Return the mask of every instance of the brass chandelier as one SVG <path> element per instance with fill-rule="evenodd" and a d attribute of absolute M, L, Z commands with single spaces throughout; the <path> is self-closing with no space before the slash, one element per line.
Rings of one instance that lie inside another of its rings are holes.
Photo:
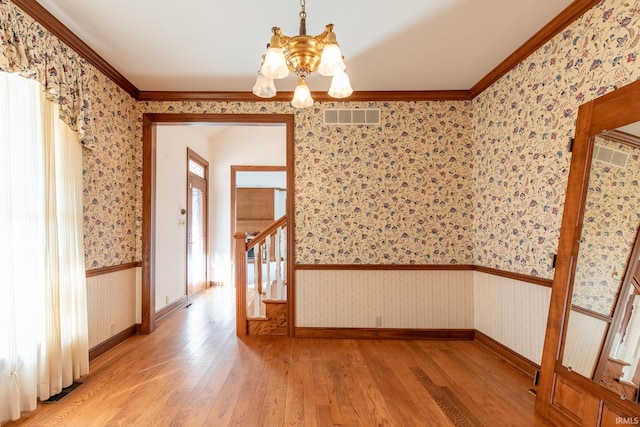
<path fill-rule="evenodd" d="M 305 79 L 312 73 L 317 71 L 321 75 L 333 77 L 328 94 L 335 98 L 345 98 L 352 94 L 349 78 L 344 71 L 345 66 L 341 52 L 333 32 L 333 24 L 328 24 L 323 32 L 316 36 L 310 36 L 306 34 L 306 21 L 305 0 L 300 0 L 300 35 L 291 37 L 283 35 L 279 27 L 272 27 L 273 35 L 268 46 L 255 84 L 252 92 L 259 97 L 268 98 L 275 96 L 276 92 L 274 80 L 287 77 L 291 71 L 298 77 L 298 82 L 291 105 L 297 108 L 303 108 L 310 107 L 314 103 Z"/>

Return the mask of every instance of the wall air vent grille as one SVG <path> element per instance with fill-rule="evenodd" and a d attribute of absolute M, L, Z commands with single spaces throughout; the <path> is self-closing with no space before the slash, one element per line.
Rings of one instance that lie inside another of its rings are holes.
<path fill-rule="evenodd" d="M 612 149 L 595 143 L 593 158 L 596 160 L 610 165 L 616 167 L 624 168 L 627 162 L 628 154 L 621 151 Z"/>
<path fill-rule="evenodd" d="M 363 125 L 380 124 L 380 109 L 324 109 L 324 124 L 347 125 L 345 124 Z"/>

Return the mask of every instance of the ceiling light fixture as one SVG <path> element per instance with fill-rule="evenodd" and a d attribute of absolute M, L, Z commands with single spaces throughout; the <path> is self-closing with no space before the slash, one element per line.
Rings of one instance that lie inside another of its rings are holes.
<path fill-rule="evenodd" d="M 306 21 L 305 0 L 300 0 L 300 35 L 291 37 L 283 35 L 279 27 L 272 27 L 273 35 L 267 48 L 256 82 L 253 88 L 253 94 L 263 98 L 270 98 L 276 95 L 276 90 L 273 80 L 285 78 L 292 72 L 298 77 L 298 84 L 295 90 L 291 105 L 297 108 L 303 108 L 310 107 L 314 103 L 305 79 L 312 73 L 317 71 L 321 75 L 333 77 L 328 94 L 335 98 L 345 98 L 352 94 L 349 78 L 344 71 L 345 66 L 341 52 L 333 32 L 333 24 L 328 24 L 323 32 L 316 36 L 307 36 L 306 31 Z"/>

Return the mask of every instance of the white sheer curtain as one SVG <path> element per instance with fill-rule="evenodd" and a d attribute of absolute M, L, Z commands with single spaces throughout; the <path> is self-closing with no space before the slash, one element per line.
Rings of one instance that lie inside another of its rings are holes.
<path fill-rule="evenodd" d="M 88 352 L 86 290 L 82 228 L 82 148 L 75 133 L 58 119 L 57 105 L 45 100 L 39 83 L 0 71 L 0 421 L 20 418 L 20 412 L 36 409 L 37 399 L 46 400 L 88 372 Z"/>

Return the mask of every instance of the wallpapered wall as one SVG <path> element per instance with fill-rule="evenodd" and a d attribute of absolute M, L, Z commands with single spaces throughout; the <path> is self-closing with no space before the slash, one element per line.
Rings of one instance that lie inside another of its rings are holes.
<path fill-rule="evenodd" d="M 607 0 L 601 2 L 476 98 L 473 103 L 475 156 L 475 213 L 474 231 L 476 264 L 526 274 L 553 277 L 552 256 L 557 248 L 570 160 L 567 147 L 574 132 L 578 106 L 639 78 L 640 65 L 637 61 L 640 37 L 640 1 Z"/>
<path fill-rule="evenodd" d="M 336 104 L 319 104 L 310 109 L 295 111 L 285 103 L 271 103 L 263 106 L 257 103 L 145 103 L 142 109 L 146 112 L 223 113 L 296 113 L 295 187 L 296 221 L 296 262 L 304 264 L 317 263 L 473 263 L 471 230 L 472 216 L 471 142 L 468 135 L 469 102 L 376 103 L 343 103 L 351 107 L 377 107 L 381 109 L 381 126 L 326 126 L 322 124 L 322 109 Z"/>
<path fill-rule="evenodd" d="M 639 68 L 636 59 L 638 53 L 640 1 L 605 0 L 471 102 L 325 103 L 306 110 L 295 110 L 284 103 L 133 102 L 126 93 L 96 71 L 91 87 L 98 149 L 85 152 L 85 237 L 87 269 L 141 260 L 141 121 L 143 112 L 228 113 L 296 113 L 296 262 L 306 263 L 472 263 L 520 273 L 552 277 L 551 254 L 556 251 L 569 163 L 566 145 L 573 134 L 578 105 L 637 79 Z M 321 125 L 321 107 L 364 107 L 381 109 L 381 125 L 332 127 Z"/>
<path fill-rule="evenodd" d="M 84 227 L 85 265 L 87 269 L 106 267 L 141 260 L 141 185 L 142 179 L 141 152 L 141 141 L 136 131 L 139 127 L 140 114 L 136 111 L 136 102 L 125 92 L 102 74 L 96 72 L 91 80 L 90 86 L 94 119 L 94 127 L 98 142 L 96 149 L 83 151 L 84 183 Z"/>

